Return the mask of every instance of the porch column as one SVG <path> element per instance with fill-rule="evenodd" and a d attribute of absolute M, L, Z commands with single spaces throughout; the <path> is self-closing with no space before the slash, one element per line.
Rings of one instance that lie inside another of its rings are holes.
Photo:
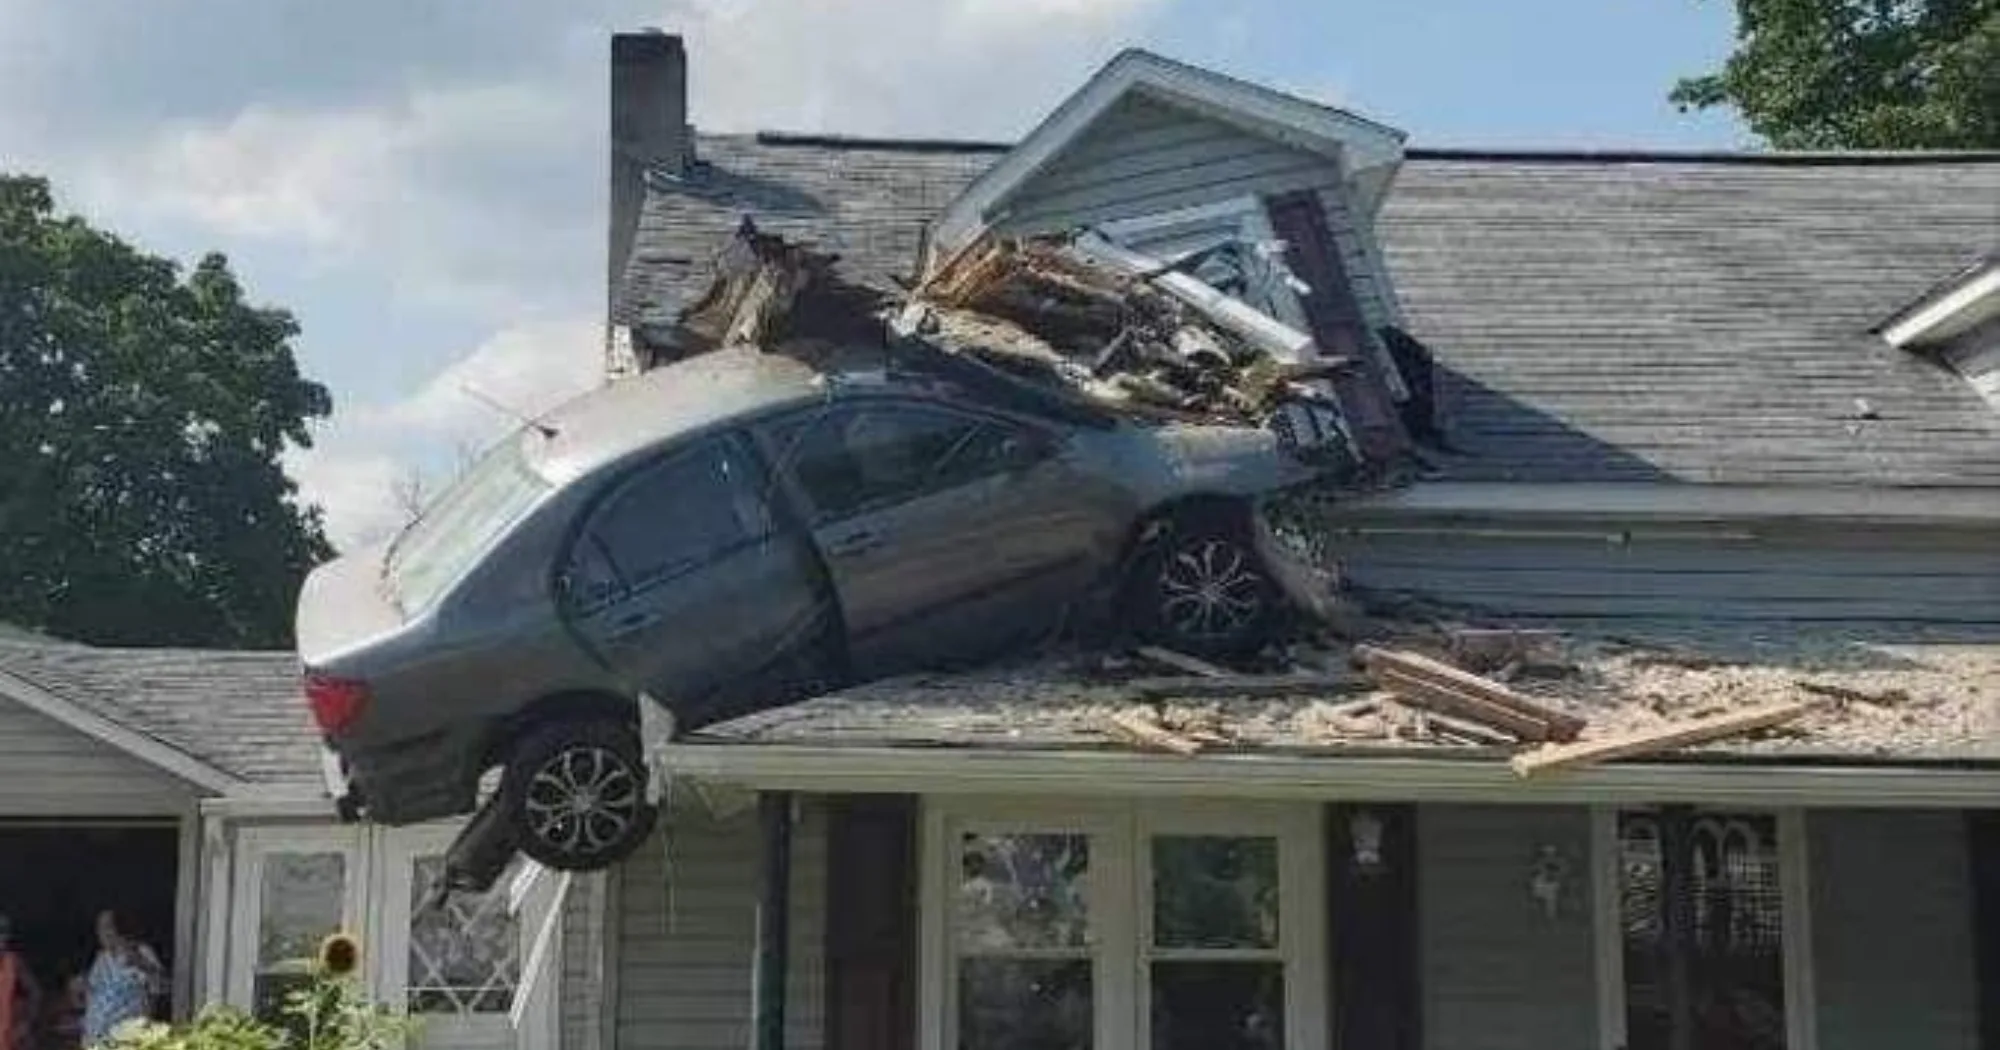
<path fill-rule="evenodd" d="M 754 1050 L 783 1050 L 785 1043 L 785 1008 L 789 935 L 788 925 L 794 798 L 791 792 L 763 792 L 759 794 L 758 808 L 762 843 L 759 894 L 756 916 L 757 938 L 753 986 Z"/>

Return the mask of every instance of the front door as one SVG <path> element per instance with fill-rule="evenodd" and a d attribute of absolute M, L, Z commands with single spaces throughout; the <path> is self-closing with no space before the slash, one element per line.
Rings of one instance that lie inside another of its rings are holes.
<path fill-rule="evenodd" d="M 545 974 L 529 974 L 533 943 L 552 904 L 545 893 L 528 901 L 518 914 L 510 913 L 510 881 L 505 878 L 483 894 L 455 894 L 440 907 L 423 908 L 455 829 L 410 827 L 385 834 L 381 866 L 383 881 L 377 940 L 384 948 L 376 983 L 385 1001 L 399 1000 L 419 1026 L 415 1045 L 428 1050 L 516 1050 L 553 1045 L 546 1032 L 553 981 Z M 526 994 L 534 999 L 517 1011 L 517 998 Z M 544 969 L 553 964 L 546 950 L 538 964 Z M 517 1032 L 512 1019 L 518 1011 L 525 1020 Z"/>
<path fill-rule="evenodd" d="M 713 439 L 669 455 L 628 478 L 592 511 L 567 556 L 560 584 L 566 617 L 582 639 L 632 691 L 642 691 L 673 708 L 685 723 L 696 722 L 778 659 L 814 637 L 823 598 L 805 539 L 780 528 L 754 457 L 731 440 Z"/>
<path fill-rule="evenodd" d="M 772 428 L 770 452 L 794 479 L 809 509 L 813 532 L 838 591 L 857 674 L 865 678 L 977 655 L 1006 645 L 1014 634 L 1057 626 L 1065 599 L 1088 574 L 1092 553 L 1107 549 L 1104 520 L 1068 479 L 1050 436 L 1007 420 L 933 405 L 886 399 L 822 410 Z"/>

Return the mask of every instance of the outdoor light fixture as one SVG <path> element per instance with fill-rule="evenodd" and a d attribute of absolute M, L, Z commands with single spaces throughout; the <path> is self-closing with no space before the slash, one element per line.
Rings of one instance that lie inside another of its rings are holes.
<path fill-rule="evenodd" d="M 1542 908 L 1548 918 L 1552 920 L 1558 917 L 1564 885 L 1568 872 L 1568 864 L 1556 846 L 1546 844 L 1539 847 L 1529 880 L 1530 895 Z"/>
<path fill-rule="evenodd" d="M 1382 841 L 1383 827 L 1379 818 L 1365 810 L 1356 810 L 1349 820 L 1349 830 L 1352 843 L 1354 866 L 1364 874 L 1373 874 L 1382 868 Z"/>

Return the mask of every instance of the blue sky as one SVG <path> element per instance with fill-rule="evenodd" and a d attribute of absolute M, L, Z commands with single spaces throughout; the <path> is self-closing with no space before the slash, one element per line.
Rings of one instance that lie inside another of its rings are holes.
<path fill-rule="evenodd" d="M 708 130 L 784 129 L 999 138 L 1016 136 L 1121 46 L 1135 44 L 1345 106 L 1404 129 L 1421 145 L 1740 148 L 1751 140 L 1729 114 L 1679 115 L 1664 99 L 1675 79 L 1719 64 L 1733 40 L 1733 5 L 1720 0 L 1042 0 L 434 0 L 150 0 L 0 0 L 0 168 L 51 175 L 65 204 L 157 251 L 188 260 L 209 248 L 228 252 L 256 298 L 294 309 L 306 329 L 296 345 L 306 371 L 333 389 L 337 414 L 290 464 L 310 498 L 325 505 L 336 541 L 356 542 L 394 524 L 412 477 L 437 476 L 508 423 L 463 391 L 468 386 L 532 412 L 592 384 L 600 363 L 606 34 L 654 24 L 689 36 L 694 121 Z"/>

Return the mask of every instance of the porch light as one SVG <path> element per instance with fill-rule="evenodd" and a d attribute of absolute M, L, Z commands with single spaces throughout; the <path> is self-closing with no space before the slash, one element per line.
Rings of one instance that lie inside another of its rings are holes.
<path fill-rule="evenodd" d="M 1552 921 L 1559 916 L 1561 900 L 1568 873 L 1568 863 L 1557 847 L 1545 844 L 1539 847 L 1529 878 L 1530 895 L 1542 908 L 1547 917 Z"/>
<path fill-rule="evenodd" d="M 1349 829 L 1353 850 L 1353 862 L 1356 869 L 1364 874 L 1374 874 L 1382 868 L 1382 841 L 1383 827 L 1380 819 L 1367 810 L 1356 810 L 1349 819 Z"/>

